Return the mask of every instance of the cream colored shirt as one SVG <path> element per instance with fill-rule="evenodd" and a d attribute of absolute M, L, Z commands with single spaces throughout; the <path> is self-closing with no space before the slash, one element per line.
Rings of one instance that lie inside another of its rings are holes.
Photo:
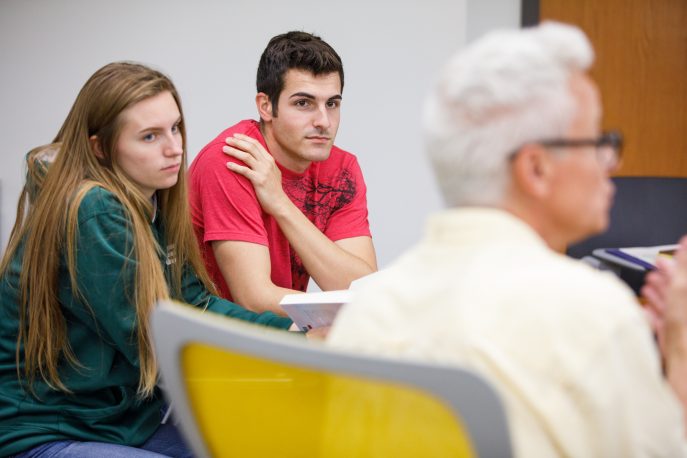
<path fill-rule="evenodd" d="M 505 211 L 475 208 L 443 211 L 429 220 L 427 237 L 389 268 L 379 273 L 338 316 L 326 342 L 331 346 L 362 352 L 467 366 L 483 374 L 495 385 L 505 403 L 515 452 L 520 457 L 666 457 L 687 456 L 681 406 L 662 376 L 657 351 L 643 315 L 631 291 L 610 274 L 598 272 L 577 261 L 551 251 L 531 228 Z"/>

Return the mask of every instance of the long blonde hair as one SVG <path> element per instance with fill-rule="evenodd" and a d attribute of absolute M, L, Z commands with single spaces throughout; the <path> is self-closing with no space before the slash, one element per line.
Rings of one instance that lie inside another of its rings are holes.
<path fill-rule="evenodd" d="M 161 73 L 139 64 L 119 62 L 104 66 L 94 73 L 81 90 L 68 115 L 52 144 L 32 150 L 28 156 L 27 181 L 17 207 L 17 217 L 0 269 L 4 274 L 22 241 L 24 245 L 20 282 L 19 326 L 16 357 L 18 370 L 23 357 L 24 367 L 23 376 L 31 387 L 38 376 L 51 387 L 69 392 L 59 376 L 58 362 L 62 357 L 71 364 L 80 365 L 68 343 L 67 325 L 58 298 L 58 272 L 61 256 L 65 256 L 73 293 L 83 299 L 78 287 L 76 263 L 76 246 L 78 227 L 78 208 L 89 189 L 99 186 L 111 192 L 122 204 L 133 238 L 127 257 L 136 261 L 126 265 L 135 271 L 132 304 L 136 311 L 140 369 L 138 392 L 141 397 L 151 396 L 157 379 L 157 368 L 149 328 L 149 317 L 156 300 L 169 297 L 170 293 L 160 260 L 161 247 L 157 243 L 150 226 L 154 210 L 151 202 L 125 175 L 118 166 L 115 147 L 122 127 L 121 111 L 143 100 L 164 92 L 172 94 L 183 117 L 179 127 L 184 141 L 183 159 L 177 183 L 172 188 L 157 191 L 159 212 L 166 235 L 166 243 L 174 247 L 176 261 L 172 266 L 172 294 L 180 297 L 183 267 L 191 267 L 209 290 L 215 292 L 202 261 L 190 221 L 186 179 L 186 135 L 180 98 L 171 80 Z M 97 137 L 102 153 L 99 158 L 88 140 L 93 134 Z M 47 168 L 43 157 L 52 151 L 58 150 L 53 163 Z"/>

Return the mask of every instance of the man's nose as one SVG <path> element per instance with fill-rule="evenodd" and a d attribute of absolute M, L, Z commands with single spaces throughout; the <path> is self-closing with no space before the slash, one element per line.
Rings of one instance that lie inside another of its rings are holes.
<path fill-rule="evenodd" d="M 331 125 L 328 111 L 326 106 L 322 106 L 318 109 L 313 122 L 313 126 L 323 129 L 328 129 Z"/>

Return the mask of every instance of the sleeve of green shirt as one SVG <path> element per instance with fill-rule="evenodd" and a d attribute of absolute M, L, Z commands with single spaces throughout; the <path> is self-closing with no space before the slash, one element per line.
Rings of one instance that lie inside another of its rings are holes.
<path fill-rule="evenodd" d="M 292 325 L 292 320 L 277 315 L 271 312 L 266 312 L 259 314 L 248 310 L 230 301 L 211 295 L 190 268 L 186 268 L 182 286 L 183 301 L 199 307 L 205 307 L 209 311 L 234 318 L 255 323 L 278 328 L 288 329 Z"/>

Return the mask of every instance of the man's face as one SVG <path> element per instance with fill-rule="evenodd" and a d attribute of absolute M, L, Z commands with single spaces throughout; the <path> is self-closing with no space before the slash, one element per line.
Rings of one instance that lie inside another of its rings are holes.
<path fill-rule="evenodd" d="M 316 76 L 307 71 L 296 69 L 289 69 L 285 75 L 283 89 L 279 97 L 277 115 L 271 117 L 266 124 L 266 135 L 270 151 L 277 161 L 288 169 L 301 173 L 313 162 L 323 161 L 328 158 L 339 126 L 341 97 L 341 81 L 337 72 Z"/>
<path fill-rule="evenodd" d="M 599 160 L 595 146 L 587 147 L 562 148 L 560 152 L 552 152 L 556 157 L 554 163 L 551 192 L 547 201 L 550 217 L 554 228 L 569 244 L 606 230 L 609 222 L 609 213 L 614 191 L 613 185 L 609 178 L 610 171 Z M 583 74 L 578 74 L 571 78 L 570 87 L 577 104 L 577 110 L 571 126 L 565 136 L 566 139 L 592 139 L 600 136 L 601 108 L 597 87 L 589 77 Z"/>

